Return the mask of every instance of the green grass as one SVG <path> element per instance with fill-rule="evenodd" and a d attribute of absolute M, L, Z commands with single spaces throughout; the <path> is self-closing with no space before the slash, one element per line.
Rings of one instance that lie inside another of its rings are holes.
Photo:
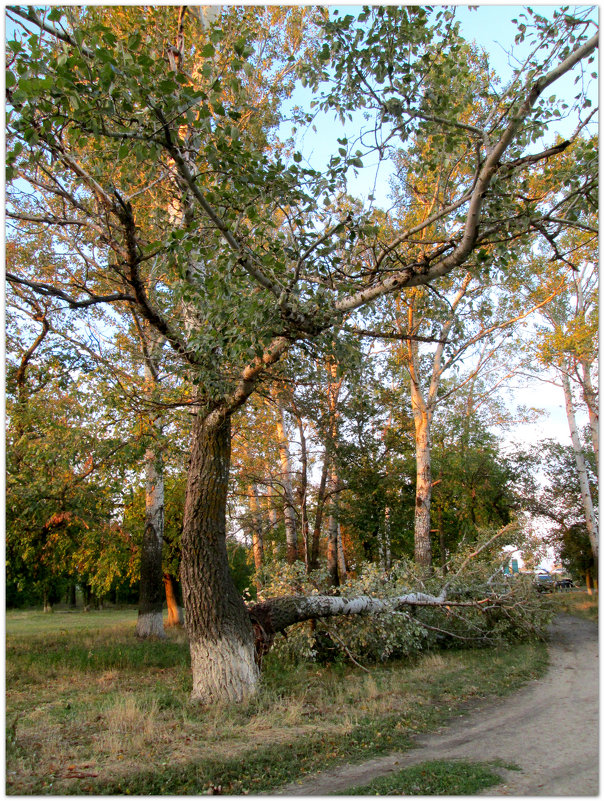
<path fill-rule="evenodd" d="M 117 610 L 92 610 L 86 613 L 76 610 L 61 610 L 45 613 L 41 611 L 19 610 L 8 610 L 5 617 L 6 634 L 12 636 L 32 636 L 39 637 L 45 634 L 80 631 L 92 631 L 121 623 L 126 624 L 131 624 L 133 629 L 136 624 L 137 616 L 137 609 L 130 608 Z"/>
<path fill-rule="evenodd" d="M 378 777 L 365 785 L 351 788 L 335 795 L 413 795 L 424 796 L 447 795 L 474 795 L 482 790 L 502 782 L 502 778 L 493 768 L 500 767 L 499 763 L 487 762 L 474 762 L 451 760 L 440 760 L 427 762 L 405 768 L 390 774 Z"/>
<path fill-rule="evenodd" d="M 594 622 L 598 622 L 598 594 L 595 593 L 591 595 L 586 592 L 572 590 L 569 592 L 558 592 L 551 595 L 550 600 L 556 611 L 574 615 Z"/>
<path fill-rule="evenodd" d="M 38 633 L 34 630 L 38 616 L 12 615 L 11 631 L 7 631 L 6 670 L 7 794 L 73 794 L 202 794 L 220 786 L 224 794 L 268 793 L 318 770 L 412 747 L 412 737 L 450 720 L 476 699 L 506 693 L 544 672 L 547 659 L 543 643 L 522 643 L 512 647 L 428 654 L 417 660 L 373 666 L 369 675 L 350 665 L 285 667 L 272 653 L 266 661 L 261 690 L 251 702 L 240 706 L 202 709 L 189 703 L 190 680 L 188 647 L 183 632 L 170 632 L 166 641 L 140 642 L 133 637 L 134 622 L 120 612 L 84 613 L 76 626 L 56 626 L 45 615 Z"/>

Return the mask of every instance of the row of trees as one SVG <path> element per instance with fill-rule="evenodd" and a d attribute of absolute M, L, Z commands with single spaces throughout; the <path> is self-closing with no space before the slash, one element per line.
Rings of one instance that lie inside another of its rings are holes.
<path fill-rule="evenodd" d="M 254 691 L 258 678 L 252 623 L 228 568 L 227 519 L 238 522 L 251 539 L 258 583 L 281 526 L 286 560 L 302 560 L 311 571 L 325 554 L 331 586 L 337 586 L 358 557 L 378 558 L 383 566 L 413 547 L 416 564 L 428 576 L 436 555 L 444 571 L 455 544 L 485 528 L 506 524 L 512 514 L 511 471 L 491 432 L 494 391 L 520 363 L 518 348 L 507 347 L 531 311 L 544 312 L 593 257 L 597 162 L 594 139 L 588 134 L 592 112 L 583 91 L 571 103 L 545 96 L 560 78 L 593 62 L 597 41 L 589 13 L 556 12 L 553 21 L 531 12 L 535 48 L 508 85 L 497 87 L 485 54 L 462 39 L 452 11 L 417 7 L 365 9 L 359 16 L 330 16 L 325 9 L 227 8 L 209 13 L 184 7 L 9 9 L 11 23 L 22 28 L 8 44 L 8 183 L 11 387 L 10 407 L 9 561 L 45 581 L 60 565 L 101 591 L 120 578 L 140 575 L 139 635 L 161 634 L 162 581 L 174 578 L 178 561 L 192 658 L 194 699 L 241 699 Z M 340 120 L 343 134 L 328 165 L 320 171 L 306 165 L 294 142 L 280 139 L 280 109 L 300 78 L 314 97 L 315 113 L 293 108 L 297 124 L 310 124 L 316 112 Z M 345 177 L 368 159 L 391 165 L 394 205 L 386 212 L 349 195 Z M 551 136 L 561 116 L 574 119 L 574 132 L 566 138 Z M 145 470 L 144 525 L 136 479 Z M 567 353 L 573 332 L 550 352 Z M 585 307 L 585 327 L 593 325 L 593 313 Z M 543 359 L 553 360 L 537 335 Z"/>

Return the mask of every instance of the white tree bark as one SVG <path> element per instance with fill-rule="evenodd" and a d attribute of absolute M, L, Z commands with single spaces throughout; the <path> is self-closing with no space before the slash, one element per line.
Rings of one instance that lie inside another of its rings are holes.
<path fill-rule="evenodd" d="M 226 637 L 219 640 L 198 640 L 190 643 L 193 684 L 191 700 L 205 705 L 215 703 L 239 703 L 255 693 L 259 678 L 259 669 L 255 661 L 253 649 L 243 644 L 239 644 L 236 637 Z"/>
<path fill-rule="evenodd" d="M 585 460 L 577 428 L 570 382 L 567 374 L 562 369 L 560 373 L 564 392 L 566 412 L 580 485 L 581 495 L 586 521 L 586 526 L 594 558 L 598 562 L 599 538 L 598 525 L 592 501 Z"/>

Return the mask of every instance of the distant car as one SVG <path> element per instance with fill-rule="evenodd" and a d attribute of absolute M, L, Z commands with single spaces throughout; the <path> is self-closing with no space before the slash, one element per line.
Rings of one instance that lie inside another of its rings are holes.
<path fill-rule="evenodd" d="M 555 587 L 556 582 L 552 576 L 548 574 L 540 574 L 536 576 L 536 580 L 535 584 L 537 592 L 541 593 L 546 592 L 553 592 Z"/>
<path fill-rule="evenodd" d="M 575 586 L 571 578 L 564 578 L 555 581 L 555 585 L 556 589 L 565 590 L 569 590 Z"/>

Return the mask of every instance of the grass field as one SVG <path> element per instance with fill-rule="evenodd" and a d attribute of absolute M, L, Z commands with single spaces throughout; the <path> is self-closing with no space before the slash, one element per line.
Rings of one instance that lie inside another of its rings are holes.
<path fill-rule="evenodd" d="M 6 664 L 7 794 L 201 794 L 219 787 L 224 794 L 267 793 L 318 769 L 411 747 L 410 735 L 431 729 L 458 714 L 467 703 L 494 694 L 502 694 L 543 673 L 547 661 L 545 645 L 533 642 L 506 648 L 432 653 L 414 661 L 374 666 L 369 673 L 342 664 L 286 667 L 269 655 L 265 667 L 261 692 L 250 703 L 233 708 L 199 708 L 189 703 L 190 680 L 188 647 L 183 631 L 171 632 L 166 642 L 139 642 L 133 637 L 136 611 L 34 613 L 13 611 L 7 615 Z"/>
<path fill-rule="evenodd" d="M 550 595 L 551 601 L 557 611 L 564 612 L 596 622 L 598 621 L 598 594 L 595 593 L 591 595 L 583 591 L 573 591 L 569 592 L 557 592 Z"/>

